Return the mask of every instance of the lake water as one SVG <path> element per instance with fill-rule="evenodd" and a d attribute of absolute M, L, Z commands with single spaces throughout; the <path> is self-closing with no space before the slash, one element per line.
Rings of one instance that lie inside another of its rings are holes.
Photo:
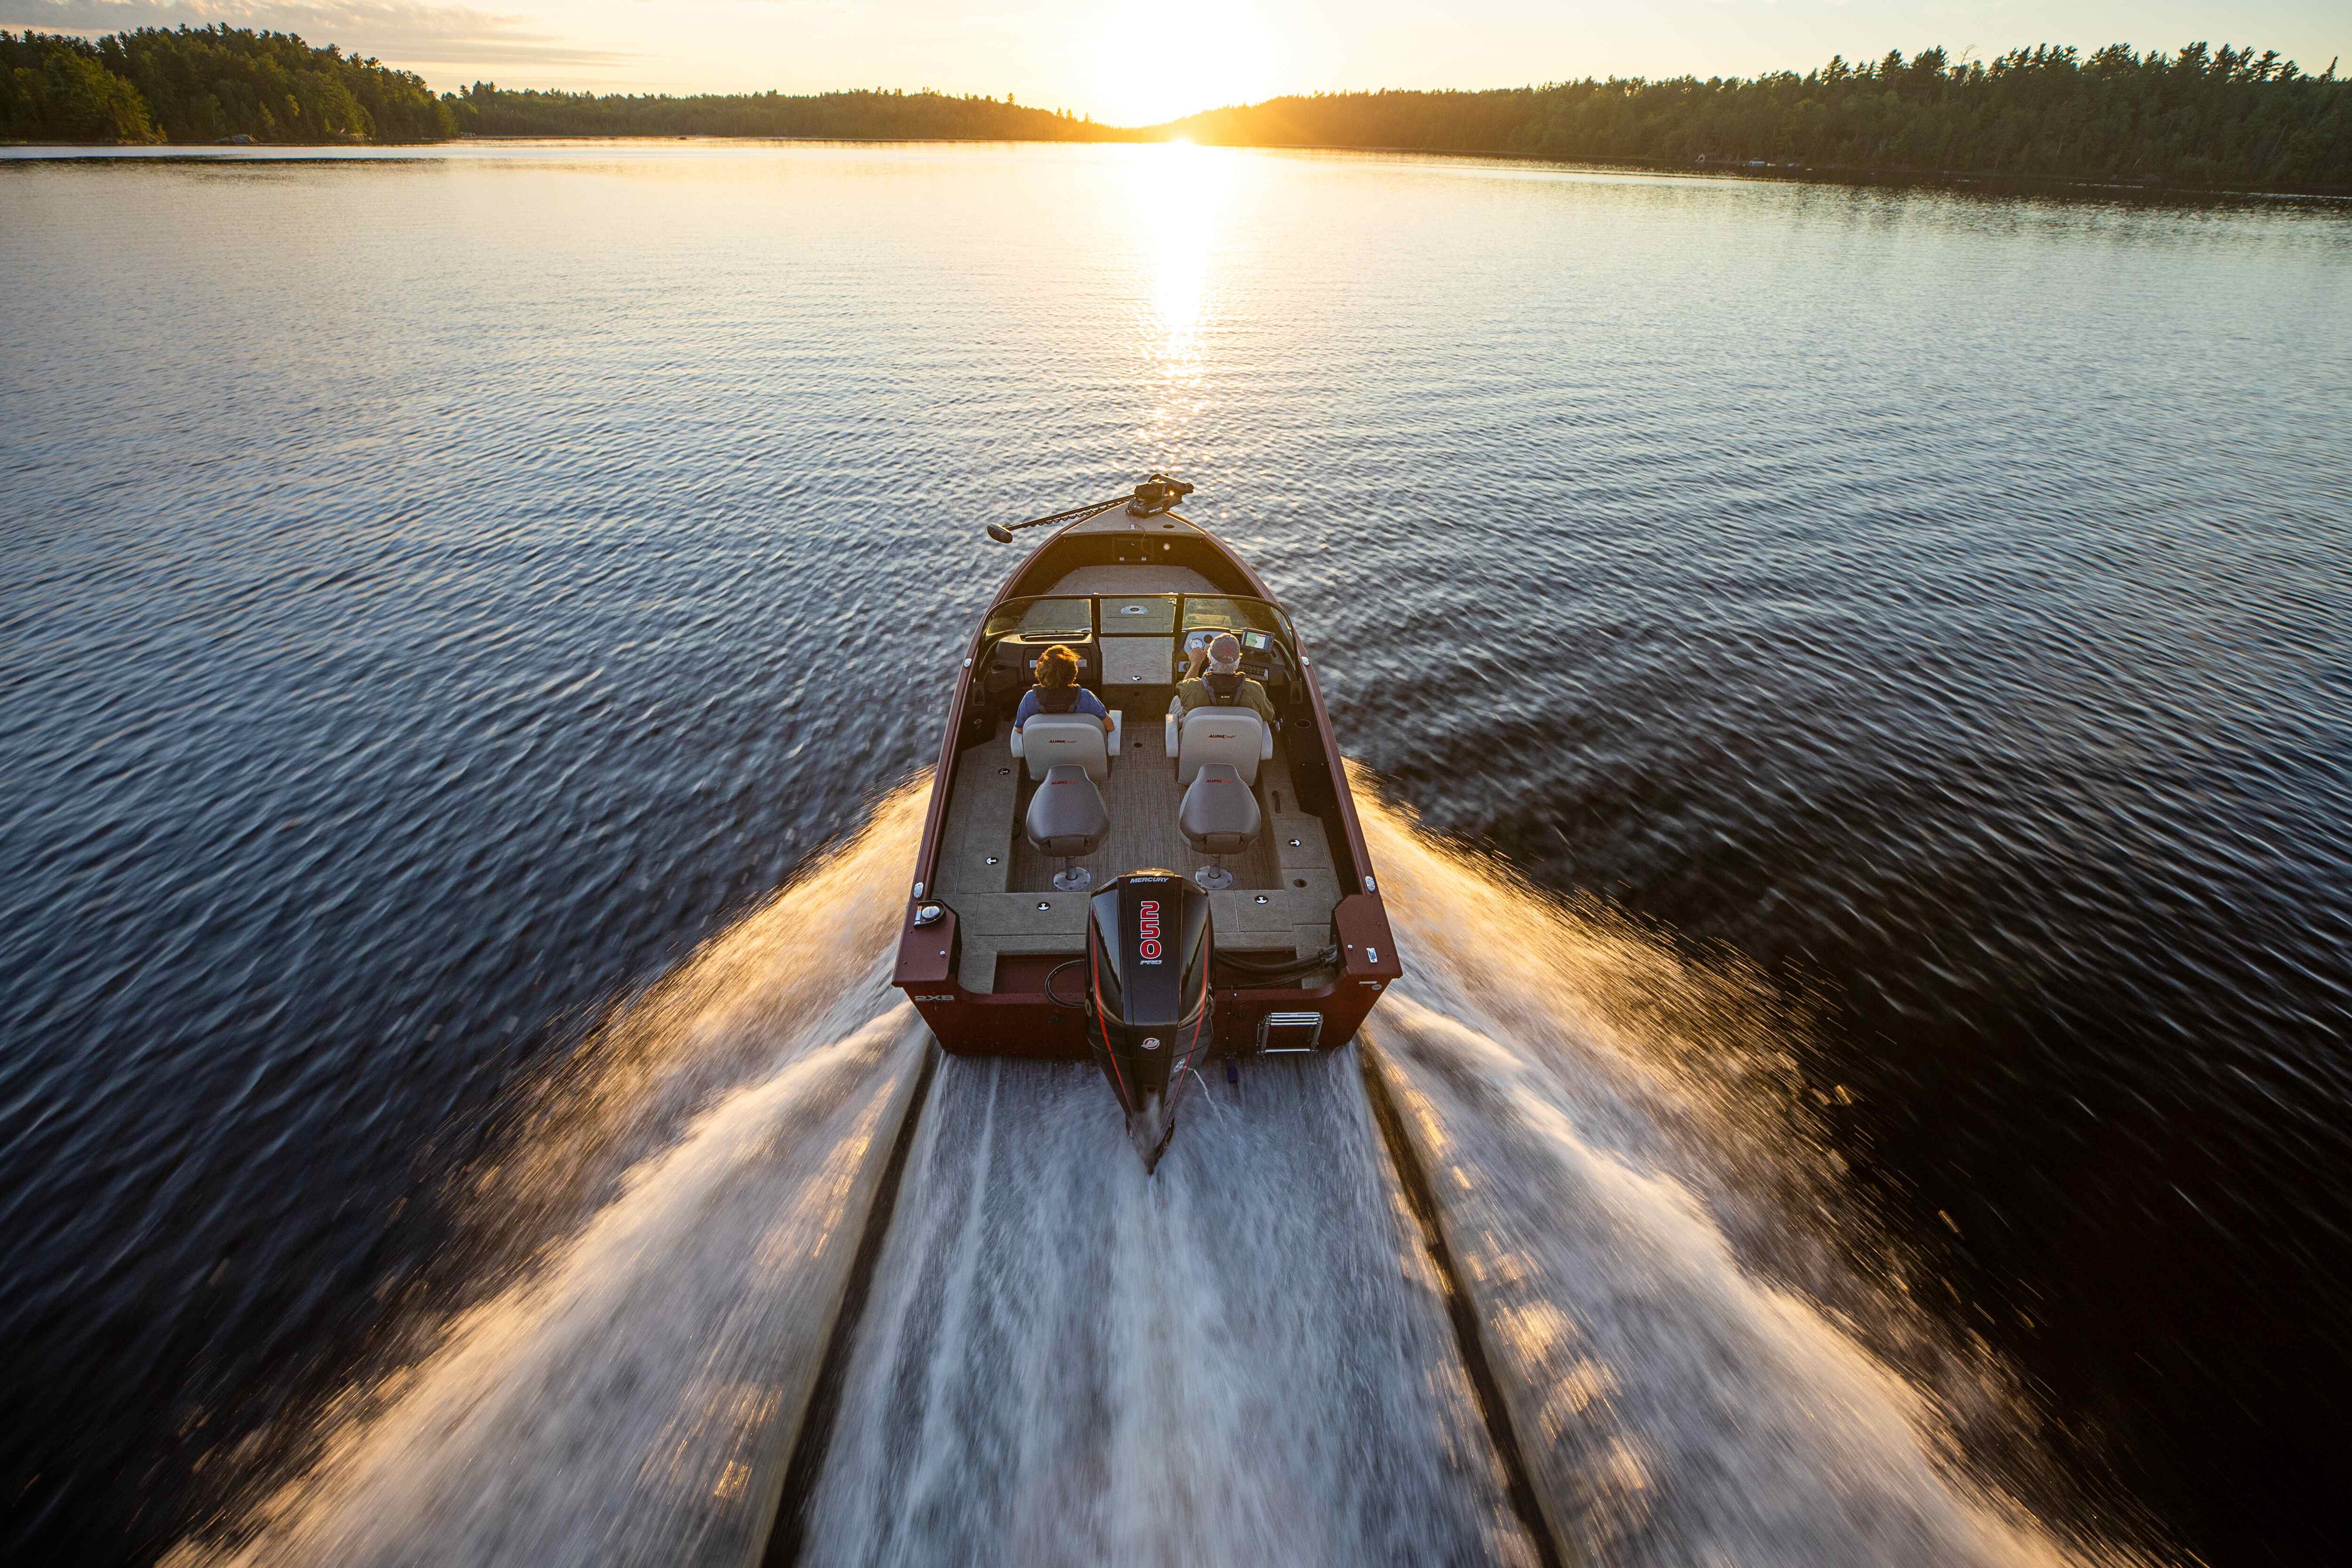
<path fill-rule="evenodd" d="M 1513 888 L 1564 894 L 1640 963 L 1760 978 L 1789 1103 L 1721 1145 L 1758 1170 L 1836 1173 L 1816 1236 L 1854 1284 L 1810 1288 L 1832 1313 L 1900 1298 L 1946 1357 L 2007 1388 L 2000 1433 L 1919 1415 L 2065 1535 L 2238 1564 L 2340 1561 L 2352 1216 L 2352 214 L 2335 204 L 2161 205 L 1622 174 L 1476 162 L 1137 148 L 663 144 L 467 145 L 400 156 L 0 162 L 0 1480 L 11 1562 L 145 1560 L 303 1466 L 339 1406 L 594 1213 L 728 1077 L 684 1044 L 657 1114 L 633 1102 L 502 1186 L 593 1021 L 730 926 L 934 754 L 948 671 L 1012 555 L 979 531 L 1170 471 L 1285 598 L 1310 640 L 1342 741 L 1428 829 L 1496 852 L 1497 866 L 1420 861 L 1424 951 L 1480 933 L 1428 986 L 1471 998 L 1555 984 L 1567 940 L 1512 952 Z M 851 1372 L 842 1453 L 908 1441 L 859 1390 L 947 1374 L 926 1280 L 960 1302 L 950 1136 L 1007 1094 L 1048 1127 L 1059 1088 L 949 1073 L 877 1289 L 894 1327 Z M 1446 1374 L 1390 1385 L 1369 1356 L 1358 1404 L 1434 1434 L 1392 1457 L 1429 1552 L 1522 1553 Z M 1719 1401 L 1713 1452 L 1651 1476 L 1748 1478 L 1806 1399 L 1745 1365 L 1706 1385 L 1654 1378 L 1658 1401 Z M 1369 1264 L 1337 1242 L 1302 1279 L 1334 1281 L 1316 1343 L 1434 1345 L 1424 1307 L 1347 1293 Z M 837 1468 L 818 1490 L 813 1548 L 869 1558 L 927 1538 L 898 1500 Z M 1714 1536 L 1666 1506 L 1590 1543 L 1629 1563 L 1710 1544 L 1738 1561 L 1801 1561 L 1822 1534 Z M 1416 999 L 1381 1040 L 1444 1105 L 1480 1046 Z M 1574 1314 L 1580 1228 L 1576 1185 L 1534 1178 L 1496 1223 L 1555 1227 L 1549 1302 Z M 1101 1551 L 1244 1551 L 1174 1506 L 1093 1518 Z M 1294 1480 L 1337 1561 L 1377 1554 L 1359 1490 L 1302 1461 Z M 1179 1191 L 1169 1247 L 1210 1280 L 1236 1244 Z M 1380 1254 L 1380 1190 L 1335 1179 L 1311 1210 Z M 1308 1092 L 1280 1115 L 1351 1149 L 1366 1138 L 1355 1103 Z M 1005 1255 L 1050 1280 L 1056 1238 L 1032 1235 Z M 1950 1386 L 1856 1328 L 1936 1403 Z M 1509 1170 L 1565 1172 L 1520 1133 Z M 958 1482 L 988 1529 L 1018 1511 Z M 1278 1336 L 1241 1366 L 1297 1372 Z M 867 852 L 884 887 L 905 826 Z M 1425 852 L 1382 811 L 1394 858 Z M 1261 1224 L 1247 1246 L 1312 1245 Z"/>

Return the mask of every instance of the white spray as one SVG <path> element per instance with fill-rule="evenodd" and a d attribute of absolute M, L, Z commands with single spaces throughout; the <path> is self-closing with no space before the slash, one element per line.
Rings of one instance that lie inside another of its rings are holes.
<path fill-rule="evenodd" d="M 1408 968 L 1363 1031 L 1429 1182 L 1513 1420 L 1514 1434 L 1556 1537 L 1579 1563 L 1784 1564 L 1799 1568 L 2056 1563 L 2071 1557 L 2011 1500 L 1960 1470 L 1949 1401 L 1988 1406 L 2009 1397 L 1994 1370 L 1946 1356 L 1933 1390 L 1906 1382 L 1805 1296 L 1760 1274 L 1758 1253 L 1818 1277 L 1827 1254 L 1816 1237 L 1789 1236 L 1784 1209 L 1760 1195 L 1804 1188 L 1805 1128 L 1785 1124 L 1780 1167 L 1743 1176 L 1732 1165 L 1773 1157 L 1761 1131 L 1790 1113 L 1773 1006 L 1746 976 L 1692 964 L 1597 911 L 1574 912 L 1517 890 L 1504 866 L 1433 844 L 1402 812 L 1376 808 L 1365 821 Z"/>
<path fill-rule="evenodd" d="M 1122 1144 L 1118 1110 L 1090 1065 L 945 1061 L 916 1143 L 805 1523 L 804 1560 L 827 1563 L 1532 1563 L 1536 1559 L 1445 1322 L 1444 1296 L 1373 1128 L 1352 1052 L 1301 1064 L 1249 1063 L 1238 1094 L 1213 1073 L 1152 1181 Z M 718 940 L 604 1030 L 478 1186 L 478 1222 L 508 1213 L 555 1240 L 453 1322 L 404 1374 L 345 1398 L 305 1465 L 231 1531 L 184 1544 L 175 1563 L 740 1563 L 760 1542 L 890 1127 L 929 1039 L 882 983 L 912 847 L 919 794 L 887 802 L 864 837 Z M 2068 1556 L 2016 1506 L 1959 1471 L 1945 1404 L 1898 1377 L 1806 1297 L 1762 1277 L 1755 1240 L 1788 1228 L 1729 1166 L 1770 1156 L 1728 1105 L 1773 1077 L 1769 1054 L 1695 1044 L 1739 990 L 1636 937 L 1513 892 L 1501 871 L 1434 847 L 1402 815 L 1371 806 L 1365 820 L 1409 967 L 1365 1034 L 1431 1182 L 1548 1526 L 1576 1560 L 1594 1563 L 2048 1563 Z"/>
<path fill-rule="evenodd" d="M 785 1458 L 815 1379 L 876 1184 L 929 1040 L 887 981 L 887 950 L 899 907 L 872 889 L 898 882 L 910 855 L 922 795 L 913 787 L 883 804 L 869 828 L 620 1012 L 539 1095 L 509 1155 L 481 1173 L 470 1211 L 476 1223 L 530 1230 L 509 1278 L 444 1326 L 413 1364 L 387 1380 L 351 1389 L 330 1413 L 306 1465 L 236 1521 L 181 1545 L 168 1561 L 284 1564 L 741 1563 L 765 1537 Z"/>

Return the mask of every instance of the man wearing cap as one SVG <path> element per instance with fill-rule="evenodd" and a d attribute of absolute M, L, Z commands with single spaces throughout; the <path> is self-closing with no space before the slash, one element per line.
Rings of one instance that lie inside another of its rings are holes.
<path fill-rule="evenodd" d="M 1177 698 L 1185 711 L 1204 706 L 1246 706 L 1256 712 L 1270 730 L 1276 725 L 1275 706 L 1261 683 L 1240 674 L 1241 643 L 1230 632 L 1220 632 L 1203 647 L 1193 649 L 1185 677 L 1177 687 Z"/>

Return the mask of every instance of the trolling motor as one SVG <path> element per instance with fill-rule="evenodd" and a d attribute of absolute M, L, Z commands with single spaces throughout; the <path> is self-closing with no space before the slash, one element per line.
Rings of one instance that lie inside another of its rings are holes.
<path fill-rule="evenodd" d="M 1193 493 L 1194 486 L 1155 472 L 1130 492 L 1106 500 L 1061 511 L 1012 525 L 992 524 L 986 526 L 987 536 L 998 543 L 1011 543 L 1014 532 L 1043 526 L 1084 520 L 1125 504 L 1130 515 L 1141 517 L 1166 511 L 1184 497 Z"/>
<path fill-rule="evenodd" d="M 1127 508 L 1131 516 L 1142 517 L 1166 511 L 1194 490 L 1194 486 L 1156 472 L 1136 486 Z"/>
<path fill-rule="evenodd" d="M 1127 1130 L 1149 1176 L 1171 1141 L 1183 1074 L 1206 1052 L 1211 1041 L 1210 973 L 1213 946 L 1209 898 L 1191 880 L 1171 870 L 1132 871 L 1114 880 L 1089 901 L 1087 937 L 1086 1027 L 1091 1051 L 1126 1113 Z"/>

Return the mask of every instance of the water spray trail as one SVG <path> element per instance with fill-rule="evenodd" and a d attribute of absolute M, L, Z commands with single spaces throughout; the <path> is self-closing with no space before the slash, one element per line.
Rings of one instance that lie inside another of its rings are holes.
<path fill-rule="evenodd" d="M 895 891 L 904 886 L 928 799 L 928 775 L 882 798 L 861 830 L 828 851 L 761 906 L 740 918 L 625 1007 L 545 1082 L 532 1085 L 500 1156 L 476 1171 L 464 1204 L 477 1229 L 531 1244 L 569 1232 L 614 1195 L 625 1172 L 674 1142 L 688 1120 L 726 1091 L 765 1077 L 798 1052 L 839 1040 L 899 999 L 886 985 L 887 962 L 903 909 Z"/>
<path fill-rule="evenodd" d="M 1375 808 L 1365 821 L 1408 968 L 1363 1033 L 1434 1193 L 1455 1261 L 1478 1308 L 1485 1347 L 1508 1398 L 1517 1440 L 1561 1544 L 1580 1563 L 1834 1565 L 2053 1563 L 2105 1552 L 2064 1549 L 2008 1499 L 1958 1471 L 1948 1398 L 1999 1400 L 1998 1385 L 1921 1387 L 1899 1376 L 1809 1299 L 1759 1276 L 1756 1255 L 1785 1223 L 1760 1194 L 1811 1180 L 1792 1168 L 1745 1182 L 1731 1165 L 1773 1157 L 1760 1129 L 1780 1070 L 1761 999 L 1736 974 L 1705 971 L 1599 915 L 1584 918 L 1515 891 L 1502 867 L 1436 847 L 1401 813 Z M 1785 1235 L 1776 1257 L 1818 1271 L 1820 1254 Z M 1794 1166 L 1807 1151 L 1785 1145 L 1777 1157 Z"/>
<path fill-rule="evenodd" d="M 1196 1101 L 1156 1181 L 1144 1178 L 1097 1075 L 1087 1064 L 944 1061 L 856 1336 L 802 1538 L 814 1563 L 1533 1563 L 1537 1559 L 1454 1343 L 1438 1281 L 1374 1130 L 1353 1056 L 1250 1063 L 1239 1095 L 1219 1083 Z M 1397 812 L 1365 813 L 1410 967 L 1365 1036 L 1431 1190 L 1552 1533 L 1585 1563 L 2054 1564 L 2070 1552 L 1952 1458 L 1971 1398 L 1997 1410 L 2006 1391 L 1897 1310 L 1871 1318 L 1873 1293 L 1787 1214 L 1832 1185 L 1813 1159 L 1769 1001 L 1734 972 L 1691 965 L 1601 917 L 1583 919 L 1514 891 L 1508 872 L 1435 847 Z M 471 1197 L 478 1225 L 512 1227 L 518 1259 L 402 1375 L 347 1396 L 307 1466 L 231 1532 L 181 1547 L 175 1563 L 740 1563 L 761 1538 L 866 1208 L 928 1036 L 887 987 L 887 956 L 922 801 L 914 789 L 883 805 L 869 830 L 622 1013 L 540 1097 Z"/>
<path fill-rule="evenodd" d="M 472 1218 L 548 1237 L 497 1287 L 439 1330 L 427 1352 L 391 1379 L 349 1391 L 324 1424 L 310 1463 L 226 1531 L 184 1543 L 173 1563 L 365 1564 L 744 1561 L 765 1534 L 784 1462 L 818 1370 L 874 1186 L 916 1080 L 929 1035 L 886 981 L 898 905 L 873 891 L 897 883 L 909 861 L 920 795 L 912 789 L 884 804 L 867 830 L 616 1016 L 521 1120 L 516 1146 L 478 1182 Z"/>
<path fill-rule="evenodd" d="M 1251 1064 L 1239 1094 L 1218 1082 L 1194 1104 L 1155 1178 L 1145 1178 L 1098 1073 L 1086 1064 L 943 1061 L 915 1147 L 857 1343 L 808 1535 L 807 1561 L 830 1564 L 1417 1564 L 1535 1563 L 1457 1359 L 1419 1233 L 1387 1176 L 1350 1054 Z"/>

